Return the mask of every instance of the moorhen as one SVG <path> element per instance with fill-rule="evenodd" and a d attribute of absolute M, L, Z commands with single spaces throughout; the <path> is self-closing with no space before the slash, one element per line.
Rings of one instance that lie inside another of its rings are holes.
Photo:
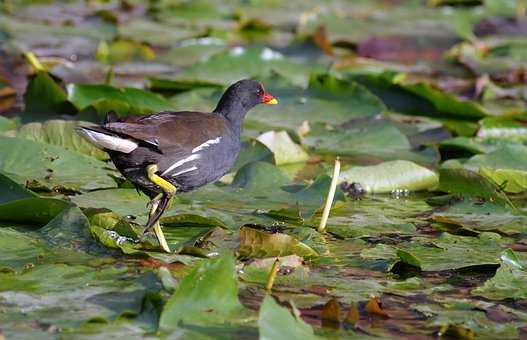
<path fill-rule="evenodd" d="M 150 213 L 144 231 L 153 228 L 162 248 L 169 253 L 170 251 L 158 222 L 173 196 L 178 192 L 188 192 L 217 180 L 231 169 L 240 151 L 240 136 L 243 120 L 249 110 L 258 104 L 278 104 L 277 100 L 263 89 L 262 84 L 254 80 L 245 79 L 235 83 L 226 90 L 214 111 L 210 113 L 185 111 L 179 112 L 161 112 L 146 116 L 132 116 L 120 119 L 113 113 L 108 114 L 102 126 L 78 127 L 78 133 L 96 146 L 105 150 L 110 156 L 117 169 L 140 190 L 150 197 Z"/>

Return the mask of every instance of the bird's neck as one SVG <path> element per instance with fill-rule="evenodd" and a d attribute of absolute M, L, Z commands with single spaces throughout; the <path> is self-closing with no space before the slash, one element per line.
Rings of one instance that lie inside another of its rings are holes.
<path fill-rule="evenodd" d="M 222 98 L 213 112 L 222 116 L 230 123 L 234 131 L 239 135 L 241 134 L 243 120 L 249 109 L 244 107 L 243 104 L 238 101 L 232 100 L 224 100 L 227 98 Z"/>

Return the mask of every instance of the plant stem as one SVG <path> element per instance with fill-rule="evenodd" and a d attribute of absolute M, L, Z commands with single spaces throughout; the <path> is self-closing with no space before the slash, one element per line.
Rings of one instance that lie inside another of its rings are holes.
<path fill-rule="evenodd" d="M 337 157 L 335 160 L 334 170 L 333 172 L 332 179 L 327 197 L 321 220 L 318 229 L 318 231 L 322 233 L 325 232 L 326 226 L 330 211 L 333 201 L 340 173 L 340 159 Z"/>
<path fill-rule="evenodd" d="M 273 264 L 268 277 L 266 285 L 266 291 L 270 292 L 271 291 L 274 284 L 275 279 L 277 274 L 280 267 L 280 263 L 279 258 L 276 258 L 276 259 Z"/>
<path fill-rule="evenodd" d="M 28 52 L 24 52 L 24 55 L 26 59 L 35 71 L 46 71 L 44 67 L 40 62 L 33 52 L 29 51 Z"/>

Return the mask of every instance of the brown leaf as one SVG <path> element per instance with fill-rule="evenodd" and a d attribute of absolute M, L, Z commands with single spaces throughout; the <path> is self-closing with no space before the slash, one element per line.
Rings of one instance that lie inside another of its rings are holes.
<path fill-rule="evenodd" d="M 357 325 L 360 319 L 360 316 L 358 307 L 356 303 L 353 303 L 351 306 L 349 311 L 344 321 L 345 323 L 350 325 L 354 327 Z"/>
<path fill-rule="evenodd" d="M 326 27 L 324 25 L 320 25 L 313 34 L 313 39 L 314 43 L 320 47 L 322 51 L 328 55 L 333 56 L 335 55 L 333 48 L 333 46 L 329 40 Z"/>
<path fill-rule="evenodd" d="M 380 299 L 376 297 L 372 297 L 368 302 L 365 307 L 366 312 L 376 315 L 384 317 L 389 317 L 387 313 L 383 310 L 381 306 Z"/>
<path fill-rule="evenodd" d="M 414 36 L 375 36 L 359 42 L 357 52 L 359 56 L 378 60 L 404 63 L 408 64 L 412 64 L 416 62 L 425 60 L 430 61 L 438 61 L 442 59 L 443 55 L 448 49 L 454 45 L 455 41 L 453 38 L 440 38 L 418 39 Z"/>
<path fill-rule="evenodd" d="M 16 90 L 9 86 L 5 86 L 7 87 L 0 88 L 0 112 L 4 112 L 8 110 L 16 104 Z"/>
<path fill-rule="evenodd" d="M 500 305 L 497 305 L 490 308 L 485 311 L 487 317 L 491 320 L 500 323 L 502 323 L 518 321 L 518 317 L 511 313 L 509 313 L 503 310 Z"/>
<path fill-rule="evenodd" d="M 332 298 L 325 304 L 321 312 L 322 327 L 330 328 L 335 329 L 340 329 L 340 305 L 338 301 L 334 298 Z"/>
<path fill-rule="evenodd" d="M 522 18 L 506 17 L 501 17 L 497 16 L 495 17 L 488 17 L 483 19 L 476 24 L 474 28 L 474 34 L 479 37 L 482 37 L 492 35 L 499 35 L 516 36 L 521 37 L 527 35 L 527 19 Z"/>

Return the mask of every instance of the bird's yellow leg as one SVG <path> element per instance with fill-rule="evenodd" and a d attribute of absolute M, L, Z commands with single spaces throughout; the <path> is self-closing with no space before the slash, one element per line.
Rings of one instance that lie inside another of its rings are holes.
<path fill-rule="evenodd" d="M 155 184 L 162 188 L 163 191 L 168 194 L 173 195 L 176 193 L 176 187 L 169 182 L 164 179 L 156 174 L 158 170 L 158 166 L 156 164 L 152 164 L 147 166 L 147 174 L 149 179 Z"/>
<path fill-rule="evenodd" d="M 171 252 L 166 240 L 163 232 L 160 225 L 159 220 L 158 219 L 154 224 L 153 226 L 154 232 L 162 248 L 165 252 L 169 253 Z M 158 207 L 158 201 L 154 200 L 153 200 L 151 205 L 150 216 L 153 215 L 156 211 Z"/>
<path fill-rule="evenodd" d="M 162 188 L 163 191 L 171 196 L 175 195 L 176 191 L 176 187 L 169 182 L 164 179 L 156 174 L 158 167 L 155 163 L 146 167 L 148 177 L 150 181 Z M 154 231 L 163 250 L 170 253 L 170 250 L 167 243 L 158 220 L 153 224 Z M 159 204 L 158 200 L 154 199 L 151 206 L 150 215 L 153 215 L 157 209 Z"/>

